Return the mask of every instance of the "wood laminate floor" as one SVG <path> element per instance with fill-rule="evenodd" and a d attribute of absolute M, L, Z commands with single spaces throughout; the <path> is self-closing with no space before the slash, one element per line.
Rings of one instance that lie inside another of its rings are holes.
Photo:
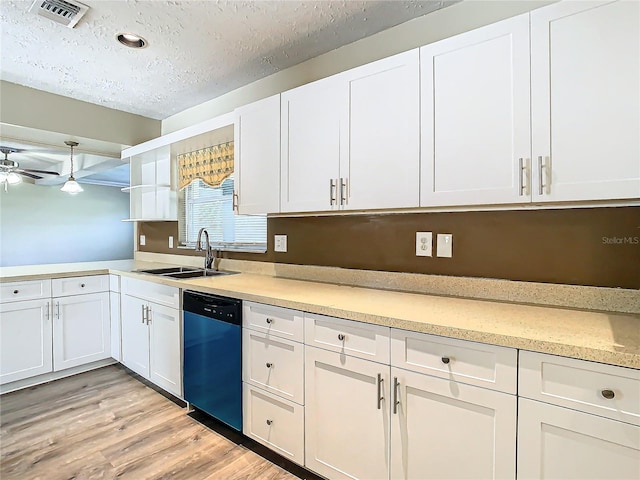
<path fill-rule="evenodd" d="M 233 442 L 186 415 L 186 410 L 131 376 L 119 366 L 109 366 L 104 368 L 5 395 L 0 398 L 0 480 L 130 479 L 135 480 L 157 479 L 186 480 L 293 480 L 298 478 L 256 454 L 245 446 Z"/>

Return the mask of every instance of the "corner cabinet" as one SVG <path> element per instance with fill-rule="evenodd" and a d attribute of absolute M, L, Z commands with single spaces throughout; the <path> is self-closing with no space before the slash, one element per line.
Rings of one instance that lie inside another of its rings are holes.
<path fill-rule="evenodd" d="M 415 207 L 419 201 L 419 53 L 417 49 L 356 68 L 283 93 L 282 99 L 281 152 L 281 212 L 381 209 Z"/>
<path fill-rule="evenodd" d="M 251 214 L 279 213 L 280 209 L 280 95 L 275 95 L 242 107 L 235 110 L 234 138 L 235 148 L 234 168 L 235 182 L 236 188 L 234 205 L 236 212 L 242 215 Z"/>

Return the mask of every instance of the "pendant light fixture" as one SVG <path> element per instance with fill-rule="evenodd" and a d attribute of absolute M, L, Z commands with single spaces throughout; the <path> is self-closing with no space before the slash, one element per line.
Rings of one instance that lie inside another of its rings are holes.
<path fill-rule="evenodd" d="M 78 142 L 72 141 L 65 141 L 65 144 L 70 147 L 71 152 L 70 156 L 71 166 L 71 170 L 69 178 L 65 183 L 61 189 L 61 191 L 71 194 L 76 194 L 82 192 L 83 188 L 78 184 L 73 175 L 73 148 L 78 146 Z"/>

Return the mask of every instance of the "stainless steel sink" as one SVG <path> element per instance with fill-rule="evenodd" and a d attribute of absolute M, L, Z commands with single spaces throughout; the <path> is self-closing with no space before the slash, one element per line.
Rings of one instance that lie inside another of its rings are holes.
<path fill-rule="evenodd" d="M 206 270 L 201 268 L 191 267 L 166 267 L 168 268 L 146 269 L 135 270 L 139 273 L 144 273 L 173 278 L 182 279 L 204 277 L 213 277 L 234 274 L 239 272 L 219 271 L 208 269 Z"/>

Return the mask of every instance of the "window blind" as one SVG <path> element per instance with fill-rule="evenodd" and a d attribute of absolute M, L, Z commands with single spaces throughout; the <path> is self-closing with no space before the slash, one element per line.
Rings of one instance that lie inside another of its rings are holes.
<path fill-rule="evenodd" d="M 198 233 L 201 228 L 206 228 L 209 235 L 210 243 L 213 249 L 258 252 L 265 252 L 267 240 L 267 223 L 266 215 L 238 215 L 233 212 L 233 204 L 234 179 L 232 175 L 217 187 L 211 187 L 198 179 L 183 188 L 179 197 L 179 209 L 178 216 L 180 243 L 186 246 L 195 248 Z"/>

